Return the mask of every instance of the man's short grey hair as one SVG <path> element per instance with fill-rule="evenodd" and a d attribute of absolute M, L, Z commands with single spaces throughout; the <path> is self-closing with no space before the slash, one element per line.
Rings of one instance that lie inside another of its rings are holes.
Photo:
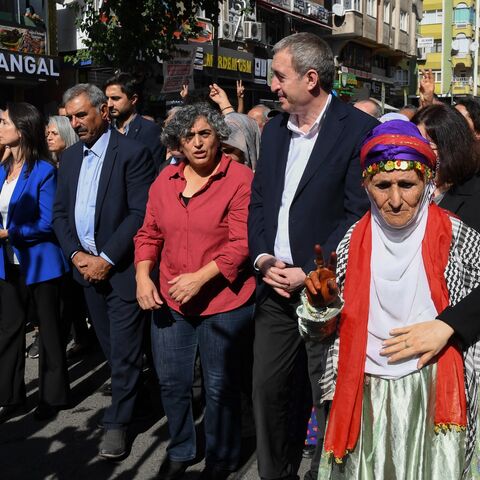
<path fill-rule="evenodd" d="M 173 106 L 167 111 L 166 116 L 164 123 L 164 125 L 168 124 L 173 117 L 182 107 L 180 106 Z"/>
<path fill-rule="evenodd" d="M 335 75 L 335 65 L 332 50 L 326 42 L 316 35 L 308 32 L 301 32 L 285 37 L 274 45 L 273 52 L 275 54 L 283 50 L 287 50 L 292 56 L 292 65 L 295 71 L 301 76 L 305 75 L 309 69 L 313 69 L 318 73 L 320 86 L 325 92 L 331 92 Z"/>
<path fill-rule="evenodd" d="M 269 120 L 268 119 L 268 114 L 271 110 L 269 107 L 263 104 L 258 104 L 254 106 L 253 106 L 248 113 L 255 109 L 257 110 L 261 110 L 262 115 L 265 121 Z"/>
<path fill-rule="evenodd" d="M 220 142 L 227 140 L 230 134 L 230 129 L 227 125 L 221 113 L 206 103 L 193 103 L 179 108 L 168 123 L 164 128 L 161 137 L 162 143 L 172 150 L 178 150 L 181 145 L 181 140 L 187 137 L 196 120 L 200 117 L 204 117 L 217 136 Z"/>
<path fill-rule="evenodd" d="M 93 84 L 85 83 L 80 83 L 70 88 L 64 93 L 63 98 L 63 104 L 65 105 L 74 98 L 84 94 L 89 98 L 91 104 L 99 111 L 101 106 L 107 103 L 107 98 L 104 92 L 100 88 Z"/>
<path fill-rule="evenodd" d="M 382 112 L 381 105 L 375 100 L 371 98 L 367 98 L 369 99 L 358 100 L 360 101 L 355 102 L 354 106 L 367 105 L 370 107 L 368 113 L 375 118 L 379 119 L 382 115 Z"/>

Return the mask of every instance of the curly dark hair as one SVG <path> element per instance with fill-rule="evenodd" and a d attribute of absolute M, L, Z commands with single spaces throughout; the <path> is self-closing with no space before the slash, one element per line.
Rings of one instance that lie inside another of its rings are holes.
<path fill-rule="evenodd" d="M 453 186 L 462 184 L 480 171 L 480 154 L 478 145 L 463 115 L 454 108 L 444 104 L 435 104 L 419 110 L 412 119 L 413 124 L 419 125 L 423 124 L 429 137 L 437 145 L 439 162 L 437 173 L 437 185 L 449 184 Z"/>
<path fill-rule="evenodd" d="M 171 119 L 162 131 L 161 138 L 163 144 L 172 150 L 178 150 L 181 144 L 181 140 L 187 137 L 196 120 L 200 117 L 205 117 L 208 123 L 215 132 L 220 142 L 224 141 L 229 137 L 230 129 L 227 125 L 221 113 L 206 103 L 196 103 L 181 107 L 176 111 Z"/>

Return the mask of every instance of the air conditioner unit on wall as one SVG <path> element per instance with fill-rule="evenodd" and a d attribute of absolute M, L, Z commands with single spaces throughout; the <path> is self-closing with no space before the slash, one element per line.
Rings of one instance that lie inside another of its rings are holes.
<path fill-rule="evenodd" d="M 264 28 L 264 24 L 260 22 L 245 21 L 243 30 L 244 32 L 244 39 L 248 40 L 262 41 Z"/>
<path fill-rule="evenodd" d="M 234 35 L 235 37 L 235 26 L 233 23 L 220 20 L 219 22 L 218 31 L 218 38 L 226 40 L 233 41 L 235 40 Z"/>

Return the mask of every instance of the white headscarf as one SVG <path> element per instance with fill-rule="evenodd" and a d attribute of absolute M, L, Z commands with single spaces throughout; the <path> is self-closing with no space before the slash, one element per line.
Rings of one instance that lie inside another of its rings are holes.
<path fill-rule="evenodd" d="M 432 185 L 427 182 L 417 211 L 408 224 L 400 228 L 395 228 L 387 224 L 372 198 L 370 198 L 372 218 L 371 224 L 372 236 L 370 303 L 368 327 L 367 354 L 365 372 L 387 378 L 399 378 L 416 370 L 417 358 L 391 365 L 387 364 L 388 358 L 379 355 L 383 341 L 390 337 L 390 330 L 412 324 L 434 319 L 437 315 L 431 296 L 422 257 L 422 243 L 425 233 L 428 216 L 428 208 L 432 194 Z"/>
<path fill-rule="evenodd" d="M 230 137 L 223 142 L 244 152 L 245 164 L 254 170 L 255 170 L 260 146 L 260 131 L 256 121 L 244 114 L 233 112 L 225 115 L 225 121 L 231 130 Z"/>

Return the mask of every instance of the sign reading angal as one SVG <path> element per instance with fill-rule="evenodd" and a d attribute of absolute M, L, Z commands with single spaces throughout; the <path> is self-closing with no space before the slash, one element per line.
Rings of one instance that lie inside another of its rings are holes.
<path fill-rule="evenodd" d="M 58 59 L 52 57 L 28 55 L 0 50 L 0 74 L 14 74 L 31 75 L 43 77 L 59 77 L 59 63 Z"/>

